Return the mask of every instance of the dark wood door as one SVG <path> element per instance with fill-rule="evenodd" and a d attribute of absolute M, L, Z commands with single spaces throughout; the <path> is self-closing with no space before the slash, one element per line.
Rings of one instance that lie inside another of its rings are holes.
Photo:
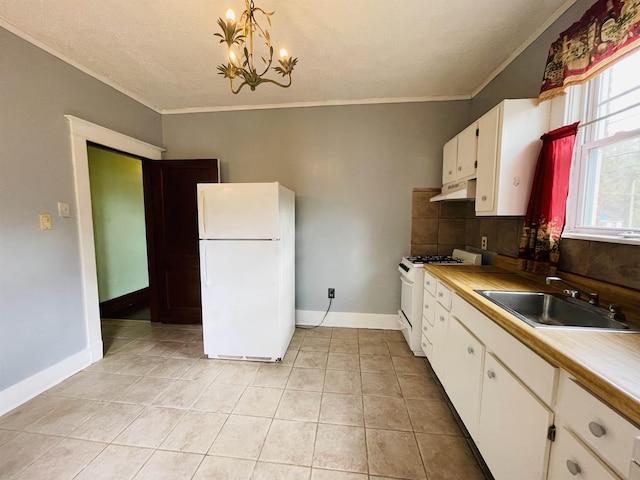
<path fill-rule="evenodd" d="M 201 160 L 183 160 L 143 161 L 143 174 L 150 282 L 151 312 L 151 320 L 166 323 L 182 323 L 195 324 L 202 323 L 200 281 L 196 183 L 218 182 L 218 160 Z"/>

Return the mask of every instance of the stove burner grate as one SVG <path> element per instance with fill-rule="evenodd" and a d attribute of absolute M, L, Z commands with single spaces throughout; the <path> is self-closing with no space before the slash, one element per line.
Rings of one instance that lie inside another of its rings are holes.
<path fill-rule="evenodd" d="M 419 264 L 448 263 L 463 263 L 463 260 L 453 257 L 449 255 L 426 255 L 424 256 L 411 256 L 407 257 L 408 261 L 414 264 Z"/>

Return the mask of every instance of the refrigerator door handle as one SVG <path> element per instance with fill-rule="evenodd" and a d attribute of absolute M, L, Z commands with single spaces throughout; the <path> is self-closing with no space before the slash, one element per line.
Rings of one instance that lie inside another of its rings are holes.
<path fill-rule="evenodd" d="M 202 268 L 204 272 L 204 280 L 205 286 L 209 287 L 210 285 L 208 273 L 207 262 L 208 264 L 207 259 L 208 245 L 206 242 L 203 249 L 204 251 L 204 256 L 202 264 Z"/>
<path fill-rule="evenodd" d="M 202 228 L 203 237 L 206 238 L 206 225 L 205 221 L 206 217 L 205 212 L 205 192 L 201 190 L 200 195 L 200 203 L 199 214 L 200 216 L 199 221 Z"/>

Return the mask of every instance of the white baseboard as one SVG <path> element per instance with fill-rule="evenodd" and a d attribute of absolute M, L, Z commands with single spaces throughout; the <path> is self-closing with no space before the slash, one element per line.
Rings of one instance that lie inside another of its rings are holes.
<path fill-rule="evenodd" d="M 393 330 L 399 330 L 398 318 L 398 314 L 379 314 L 365 313 L 343 312 L 329 312 L 321 326 L 334 327 L 378 329 Z M 326 312 L 323 311 L 296 310 L 296 325 L 309 326 L 319 324 Z"/>
<path fill-rule="evenodd" d="M 91 364 L 91 349 L 87 348 L 73 355 L 56 364 L 51 366 L 11 386 L 0 392 L 0 416 L 10 411 L 83 369 Z"/>

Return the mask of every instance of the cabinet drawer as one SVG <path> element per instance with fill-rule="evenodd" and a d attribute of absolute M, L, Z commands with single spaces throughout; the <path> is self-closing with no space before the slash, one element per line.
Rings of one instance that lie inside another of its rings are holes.
<path fill-rule="evenodd" d="M 446 325 L 448 321 L 449 317 L 449 313 L 443 305 L 437 304 L 435 311 L 435 319 L 434 324 L 436 329 L 440 329 L 443 325 L 446 330 Z"/>
<path fill-rule="evenodd" d="M 433 345 L 425 335 L 423 334 L 421 337 L 421 347 L 426 357 L 429 361 L 431 361 L 433 353 Z"/>
<path fill-rule="evenodd" d="M 424 276 L 424 288 L 431 296 L 435 296 L 436 294 L 436 289 L 437 281 L 435 277 L 429 273 L 425 271 Z"/>
<path fill-rule="evenodd" d="M 451 290 L 447 287 L 441 282 L 437 280 L 436 293 L 436 299 L 438 303 L 445 307 L 448 312 L 451 308 Z"/>
<path fill-rule="evenodd" d="M 567 427 L 573 431 L 620 475 L 626 476 L 629 470 L 630 461 L 632 457 L 635 437 L 640 435 L 640 429 L 631 423 L 604 403 L 585 390 L 572 379 L 565 375 L 562 379 L 562 383 L 558 405 L 558 413 Z"/>
<path fill-rule="evenodd" d="M 432 296 L 425 288 L 423 298 L 423 310 L 422 314 L 425 319 L 433 326 L 434 325 L 435 313 L 436 301 L 434 296 Z"/>
<path fill-rule="evenodd" d="M 561 427 L 557 430 L 556 438 L 551 450 L 551 455 L 548 474 L 548 479 L 559 480 L 572 480 L 577 478 L 587 480 L 619 480 L 620 477 L 616 475 L 575 438 L 571 432 Z"/>
<path fill-rule="evenodd" d="M 433 343 L 434 339 L 433 337 L 434 333 L 434 326 L 430 323 L 423 317 L 422 324 L 422 335 L 426 337 L 429 341 L 431 343 Z"/>

